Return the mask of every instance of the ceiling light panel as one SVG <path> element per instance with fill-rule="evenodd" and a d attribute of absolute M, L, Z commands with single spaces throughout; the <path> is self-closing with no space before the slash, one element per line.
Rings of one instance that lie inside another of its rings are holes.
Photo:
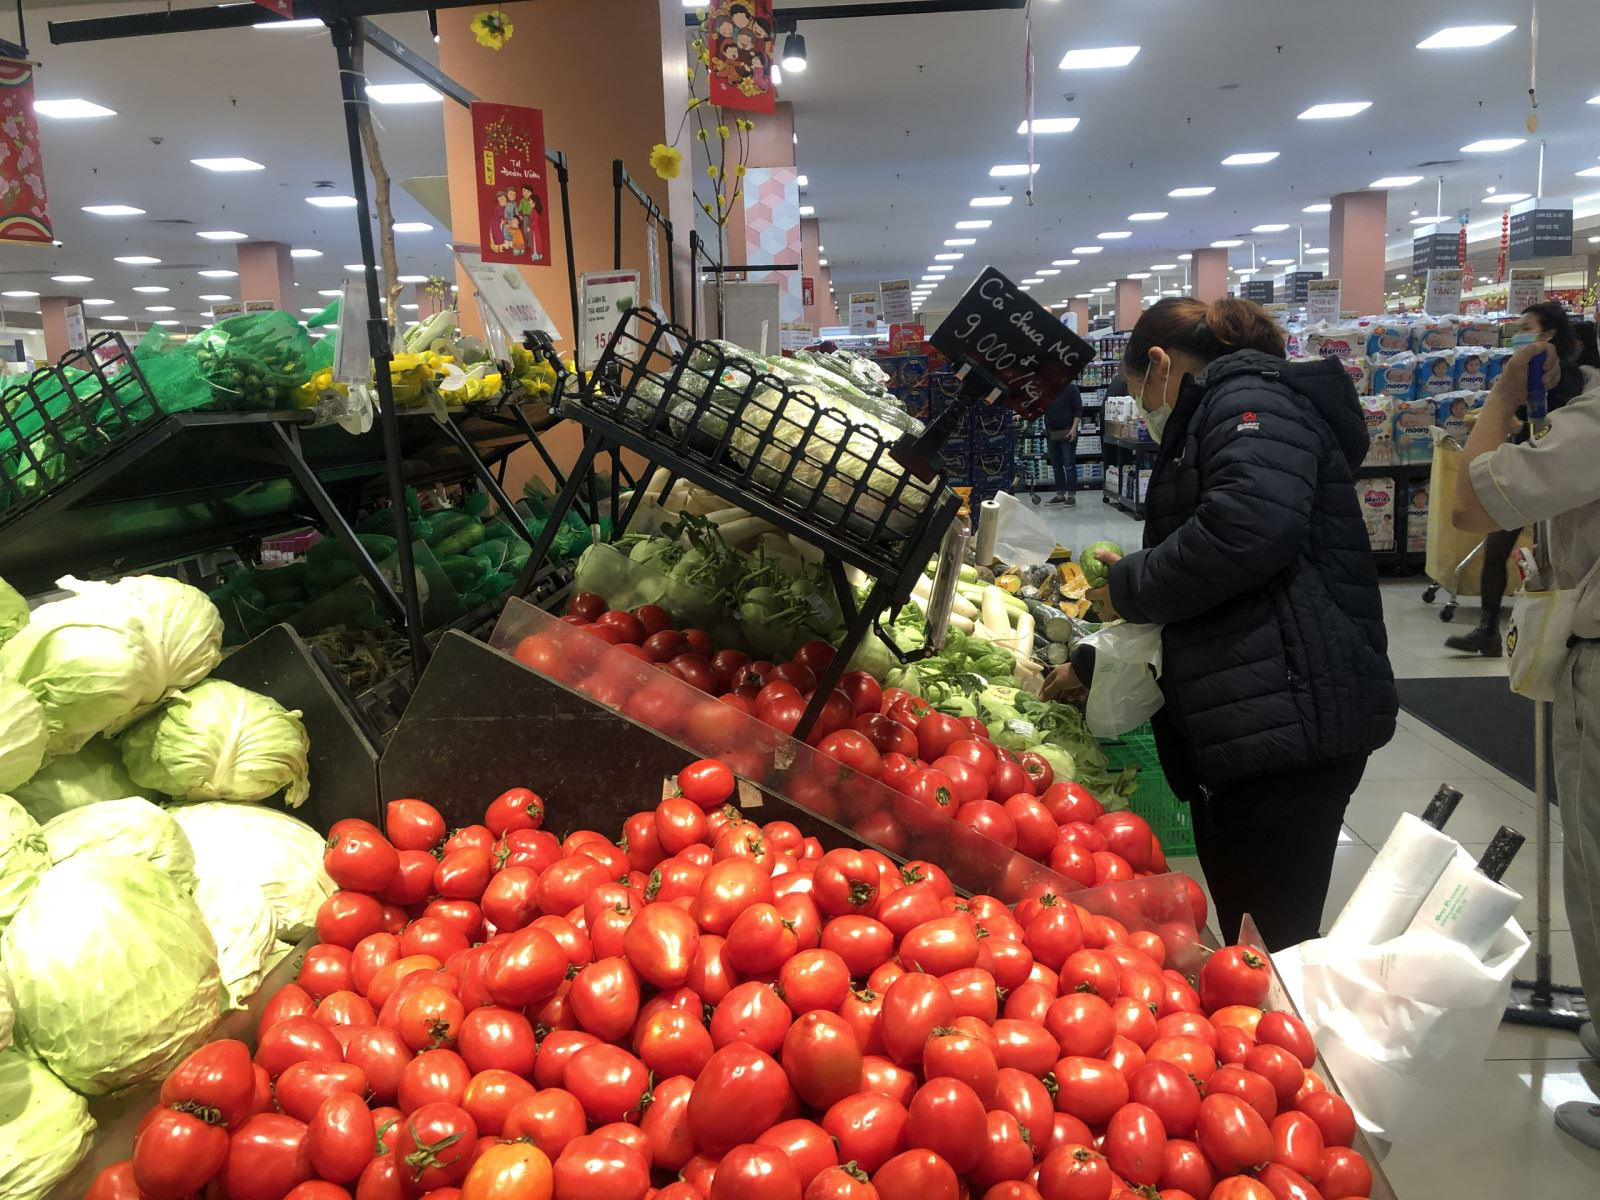
<path fill-rule="evenodd" d="M 936 261 L 942 261 L 951 262 L 961 260 L 965 255 L 960 252 L 946 252 L 936 254 L 934 257 Z"/>
<path fill-rule="evenodd" d="M 175 311 L 175 307 L 168 305 L 158 305 L 154 306 L 147 306 L 144 311 L 156 313 L 163 313 Z"/>
<path fill-rule="evenodd" d="M 1079 70 L 1117 68 L 1127 66 L 1139 54 L 1140 46 L 1113 46 L 1106 47 L 1075 49 L 1068 51 L 1059 64 L 1059 70 Z"/>
<path fill-rule="evenodd" d="M 990 228 L 993 223 L 991 219 L 968 219 L 955 222 L 955 228 L 959 230 L 981 230 Z"/>
<path fill-rule="evenodd" d="M 158 265 L 161 261 L 159 258 L 141 255 L 117 256 L 114 261 L 125 265 L 136 266 Z"/>
<path fill-rule="evenodd" d="M 133 292 L 144 294 L 164 294 L 170 291 L 169 287 L 158 285 L 140 285 L 132 288 Z"/>
<path fill-rule="evenodd" d="M 1065 133 L 1073 131 L 1081 121 L 1079 117 L 1052 117 L 1050 118 L 1035 118 L 1032 122 L 1032 132 L 1036 135 Z M 1018 126 L 1017 133 L 1022 134 L 1029 132 L 1029 122 L 1025 120 Z"/>
<path fill-rule="evenodd" d="M 196 236 L 203 239 L 214 241 L 240 241 L 248 239 L 248 235 L 239 231 L 227 230 L 215 230 L 211 231 L 198 231 Z"/>
<path fill-rule="evenodd" d="M 946 247 L 959 247 L 976 245 L 976 238 L 953 238 L 951 239 L 945 239 L 943 243 Z"/>
<path fill-rule="evenodd" d="M 203 269 L 197 272 L 201 276 L 207 278 L 232 278 L 237 276 L 238 272 L 233 270 L 225 269 Z"/>
<path fill-rule="evenodd" d="M 227 294 L 200 294 L 197 298 L 202 301 L 215 303 L 216 302 L 224 302 L 229 300 L 233 297 Z"/>
<path fill-rule="evenodd" d="M 1460 147 L 1460 152 L 1467 153 L 1489 153 L 1504 152 L 1524 144 L 1527 139 L 1516 137 L 1509 138 L 1493 138 L 1476 140 Z"/>
<path fill-rule="evenodd" d="M 1026 176 L 1031 173 L 1036 173 L 1039 169 L 1039 163 L 1033 163 L 1030 170 L 1030 164 L 998 164 L 990 168 L 989 175 L 998 178 Z"/>
<path fill-rule="evenodd" d="M 234 156 L 220 157 L 196 158 L 190 160 L 192 164 L 211 171 L 223 173 L 256 171 L 264 169 L 264 165 L 247 158 Z"/>
<path fill-rule="evenodd" d="M 1131 231 L 1104 231 L 1096 234 L 1098 239 L 1103 240 L 1119 240 L 1131 237 Z"/>
<path fill-rule="evenodd" d="M 83 275 L 67 274 L 69 275 L 62 275 L 52 276 L 51 281 L 66 284 L 75 284 L 92 282 L 94 278 Z"/>
<path fill-rule="evenodd" d="M 392 84 L 367 84 L 366 91 L 367 96 L 376 103 L 401 105 L 410 104 L 433 103 L 442 101 L 442 94 L 428 85 L 417 82 Z"/>
<path fill-rule="evenodd" d="M 971 199 L 969 203 L 971 207 L 1001 207 L 1009 205 L 1014 197 L 1007 195 L 989 195 L 975 197 Z"/>
<path fill-rule="evenodd" d="M 292 258 L 308 259 L 322 257 L 323 251 L 310 248 L 291 248 L 290 253 Z"/>
<path fill-rule="evenodd" d="M 1241 239 L 1221 239 L 1210 243 L 1211 248 L 1219 248 L 1226 249 L 1235 248 L 1244 244 Z"/>
<path fill-rule="evenodd" d="M 1298 119 L 1305 120 L 1336 119 L 1347 118 L 1356 115 L 1371 107 L 1372 101 L 1341 102 L 1325 103 L 1314 105 L 1298 114 Z"/>
<path fill-rule="evenodd" d="M 396 222 L 391 226 L 394 233 L 419 233 L 431 231 L 434 227 L 427 222 L 415 221 L 408 222 Z"/>
<path fill-rule="evenodd" d="M 81 119 L 110 117 L 117 115 L 114 110 L 82 98 L 65 98 L 61 99 L 35 99 L 33 107 L 36 114 L 55 119 Z"/>
<path fill-rule="evenodd" d="M 108 306 L 115 302 L 108 298 L 86 298 L 81 302 L 87 306 Z"/>
<path fill-rule="evenodd" d="M 1137 212 L 1129 214 L 1128 220 L 1141 222 L 1158 221 L 1166 218 L 1169 214 L 1165 211 L 1147 211 L 1145 212 Z"/>
<path fill-rule="evenodd" d="M 311 205 L 322 208 L 348 208 L 357 206 L 357 200 L 351 196 L 328 194 L 320 194 L 305 197 L 306 202 Z"/>
<path fill-rule="evenodd" d="M 815 207 L 811 205 L 800 205 L 798 211 L 799 215 L 803 217 L 815 216 Z"/>
<path fill-rule="evenodd" d="M 1266 223 L 1252 227 L 1251 232 L 1258 233 L 1272 233 L 1286 231 L 1290 226 L 1286 223 Z"/>
<path fill-rule="evenodd" d="M 1052 261 L 1052 265 L 1056 267 L 1064 267 L 1078 265 L 1080 260 L 1076 258 L 1065 258 Z"/>
<path fill-rule="evenodd" d="M 1420 182 L 1424 177 L 1420 175 L 1397 175 L 1380 177 L 1367 185 L 1371 188 L 1397 188 L 1408 187 Z"/>
<path fill-rule="evenodd" d="M 1160 264 L 1153 264 L 1150 270 L 1158 272 L 1177 269 L 1177 263 L 1164 263 Z"/>
<path fill-rule="evenodd" d="M 1072 248 L 1072 253 L 1078 255 L 1088 255 L 1097 254 L 1103 251 L 1105 247 L 1099 246 L 1077 246 Z"/>
<path fill-rule="evenodd" d="M 1418 49 L 1454 49 L 1475 48 L 1490 44 L 1515 30 L 1516 25 L 1468 25 L 1445 27 L 1416 44 Z"/>
<path fill-rule="evenodd" d="M 136 207 L 120 204 L 84 205 L 81 211 L 99 216 L 111 217 L 145 215 L 145 210 Z"/>
<path fill-rule="evenodd" d="M 1303 207 L 1302 213 L 1313 214 L 1327 213 L 1331 212 L 1332 206 L 1330 202 L 1320 202 Z"/>
<path fill-rule="evenodd" d="M 1273 151 L 1255 151 L 1253 152 L 1240 152 L 1231 154 L 1222 161 L 1221 165 L 1228 166 L 1261 165 L 1272 161 L 1279 157 L 1279 152 Z"/>
<path fill-rule="evenodd" d="M 1173 189 L 1167 193 L 1170 198 L 1189 198 L 1206 196 L 1211 194 L 1217 189 L 1213 186 L 1186 186 Z"/>
<path fill-rule="evenodd" d="M 0 292 L 0 296 L 19 299 L 28 298 L 35 298 L 41 294 L 36 291 L 19 289 Z"/>

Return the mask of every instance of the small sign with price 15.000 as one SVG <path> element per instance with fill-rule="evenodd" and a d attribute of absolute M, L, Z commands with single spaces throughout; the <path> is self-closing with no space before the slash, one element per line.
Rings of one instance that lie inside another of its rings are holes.
<path fill-rule="evenodd" d="M 1009 389 L 1008 404 L 1027 420 L 1039 416 L 1094 356 L 1095 349 L 993 267 L 987 267 L 960 299 L 951 313 L 928 340 L 958 368 L 965 359 L 986 370 Z"/>

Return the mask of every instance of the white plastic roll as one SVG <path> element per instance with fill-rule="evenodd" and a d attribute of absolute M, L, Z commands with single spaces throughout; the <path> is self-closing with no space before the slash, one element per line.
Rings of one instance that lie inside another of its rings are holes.
<path fill-rule="evenodd" d="M 1409 931 L 1431 930 L 1466 946 L 1474 956 L 1482 959 L 1523 899 L 1518 892 L 1480 873 L 1471 857 L 1463 853 L 1453 858 L 1424 900 L 1409 927 Z"/>
<path fill-rule="evenodd" d="M 1000 505 L 994 500 L 984 500 L 980 506 L 975 547 L 975 563 L 981 566 L 989 566 L 994 560 L 1000 513 Z"/>
<path fill-rule="evenodd" d="M 1330 930 L 1328 938 L 1366 945 L 1375 945 L 1404 933 L 1458 850 L 1457 841 L 1411 814 L 1404 812 Z"/>

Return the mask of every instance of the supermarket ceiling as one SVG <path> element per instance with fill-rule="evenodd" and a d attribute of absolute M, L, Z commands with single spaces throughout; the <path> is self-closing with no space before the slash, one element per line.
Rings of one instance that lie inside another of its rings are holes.
<path fill-rule="evenodd" d="M 1600 19 L 1594 0 L 1542 0 L 1538 134 L 1525 131 L 1530 42 L 1527 0 L 1462 0 L 1442 10 L 1375 0 L 1327 4 L 1258 0 L 1197 4 L 1184 0 L 1032 0 L 1037 120 L 1076 118 L 1072 131 L 1036 134 L 1035 203 L 1026 203 L 1021 176 L 991 178 L 991 167 L 1025 163 L 1022 10 L 805 20 L 809 70 L 787 74 L 781 94 L 796 105 L 799 162 L 839 294 L 889 278 L 949 275 L 927 303 L 940 310 L 986 262 L 1034 284 L 1036 298 L 1054 302 L 1133 273 L 1149 273 L 1148 290 L 1181 282 L 1181 252 L 1235 238 L 1234 266 L 1303 254 L 1327 245 L 1326 216 L 1303 209 L 1387 175 L 1422 177 L 1390 194 L 1390 223 L 1396 244 L 1409 236 L 1411 213 L 1432 214 L 1441 172 L 1445 215 L 1467 207 L 1490 248 L 1475 259 L 1491 267 L 1500 211 L 1485 193 L 1535 192 L 1539 138 L 1547 139 L 1544 193 L 1579 198 L 1580 226 L 1594 226 L 1600 200 L 1600 161 L 1600 87 L 1592 56 Z M 350 210 L 310 206 L 305 197 L 350 192 L 331 45 L 320 28 L 243 30 L 59 47 L 48 44 L 45 19 L 150 10 L 153 0 L 114 4 L 58 0 L 27 6 L 42 99 L 80 97 L 116 110 L 116 119 L 42 121 L 60 248 L 0 248 L 0 291 L 72 290 L 113 303 L 91 312 L 199 324 L 212 295 L 232 295 L 230 280 L 198 273 L 233 268 L 233 247 L 196 234 L 232 231 L 322 252 L 295 263 L 307 309 L 320 305 L 358 253 Z M 439 104 L 379 105 L 388 167 L 397 180 L 443 172 Z M 420 228 L 397 238 L 404 273 L 447 272 L 446 231 Z M 1416 44 L 1448 25 L 1512 25 L 1512 31 L 1479 48 L 1422 50 Z M 1127 65 L 1060 70 L 1068 52 L 1138 46 Z M 432 50 L 424 14 L 383 17 L 378 23 L 425 55 Z M 265 171 L 213 174 L 190 160 L 232 156 L 264 163 Z M 397 187 L 396 220 L 435 227 L 437 220 Z M 413 82 L 400 67 L 373 53 L 367 62 L 373 83 Z M 1350 117 L 1298 120 L 1312 105 L 1371 103 Z M 1276 151 L 1264 165 L 1222 166 L 1229 154 Z M 84 205 L 141 207 L 144 216 L 96 217 Z M 1474 142 L 1522 138 L 1508 149 L 1463 151 Z M 972 208 L 976 197 L 1012 197 L 1006 206 Z M 139 267 L 114 260 L 141 254 L 163 261 Z M 1205 196 L 1170 196 L 1175 188 L 1209 188 Z M 0 299 L 0 305 L 35 307 L 27 296 Z M 803 0 L 811 11 L 850 0 Z M 76 275 L 93 281 L 63 285 L 50 277 Z"/>

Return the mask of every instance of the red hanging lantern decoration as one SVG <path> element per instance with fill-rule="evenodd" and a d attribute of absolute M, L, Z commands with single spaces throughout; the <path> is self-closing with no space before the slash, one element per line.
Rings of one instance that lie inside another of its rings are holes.
<path fill-rule="evenodd" d="M 1458 267 L 1465 269 L 1467 254 L 1467 224 L 1464 218 L 1459 224 L 1458 245 Z"/>
<path fill-rule="evenodd" d="M 1503 284 L 1507 278 L 1508 253 L 1509 241 L 1509 209 L 1503 209 L 1498 262 L 1498 278 Z"/>

